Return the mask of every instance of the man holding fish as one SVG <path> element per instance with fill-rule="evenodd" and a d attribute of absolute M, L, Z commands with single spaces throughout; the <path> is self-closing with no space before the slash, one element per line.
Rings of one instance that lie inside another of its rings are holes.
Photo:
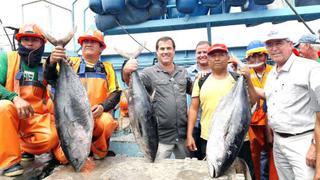
<path fill-rule="evenodd" d="M 113 132 L 118 126 L 118 122 L 113 119 L 112 112 L 115 106 L 119 103 L 121 92 L 112 63 L 101 61 L 101 53 L 106 47 L 103 34 L 97 30 L 90 30 L 78 38 L 78 42 L 82 48 L 82 57 L 74 57 L 68 58 L 63 47 L 56 46 L 52 52 L 49 63 L 47 67 L 47 77 L 51 80 L 56 80 L 57 76 L 56 64 L 61 60 L 69 60 L 72 62 L 74 71 L 77 73 L 81 81 L 87 92 L 91 106 L 91 109 L 94 120 L 94 128 L 91 149 L 94 159 L 102 159 L 107 155 L 109 146 L 109 140 Z"/>
<path fill-rule="evenodd" d="M 1 116 L 0 125 L 0 168 L 5 176 L 15 176 L 20 175 L 24 172 L 23 168 L 20 164 L 21 160 L 29 161 L 34 159 L 34 155 L 38 155 L 52 151 L 58 160 L 62 151 L 58 139 L 52 108 L 52 102 L 48 95 L 46 86 L 47 82 L 43 75 L 42 60 L 45 44 L 47 40 L 39 26 L 35 24 L 26 24 L 20 28 L 19 32 L 15 37 L 18 42 L 18 50 L 7 53 L 0 54 L 0 112 Z"/>

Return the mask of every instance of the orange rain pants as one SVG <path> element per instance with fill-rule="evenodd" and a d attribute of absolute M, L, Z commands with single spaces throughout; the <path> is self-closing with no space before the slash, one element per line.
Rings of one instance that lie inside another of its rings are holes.
<path fill-rule="evenodd" d="M 106 156 L 108 152 L 109 146 L 109 140 L 113 133 L 118 127 L 118 122 L 114 120 L 110 112 L 103 112 L 102 115 L 94 120 L 93 141 L 91 147 L 92 152 L 102 158 Z M 105 101 L 108 97 L 110 92 L 108 88 L 112 85 L 108 83 L 117 81 L 116 76 L 110 76 L 116 72 L 109 72 L 114 70 L 110 64 L 104 64 L 107 74 L 106 78 L 96 77 L 84 77 L 80 78 L 84 86 L 87 91 L 89 100 L 92 107 L 93 106 L 99 104 Z M 80 58 L 72 58 L 73 61 L 75 61 L 74 69 L 77 73 L 80 63 Z"/>
<path fill-rule="evenodd" d="M 260 162 L 261 152 L 266 149 L 266 139 L 265 135 L 266 129 L 266 125 L 259 125 L 251 124 L 249 127 L 249 134 L 251 153 L 252 159 L 254 167 L 255 177 L 256 180 L 260 180 L 261 173 L 260 170 Z M 275 167 L 273 155 L 272 148 L 267 149 L 268 156 L 269 170 L 269 179 L 272 180 L 277 180 L 278 178 L 277 172 Z M 252 120 L 253 124 L 255 119 L 256 120 L 263 118 L 266 118 L 266 114 L 263 112 L 262 108 L 260 108 L 252 114 Z"/>
<path fill-rule="evenodd" d="M 8 53 L 8 63 L 7 74 L 6 89 L 16 92 L 21 98 L 30 103 L 35 113 L 33 116 L 23 119 L 19 119 L 17 110 L 15 106 L 11 101 L 5 100 L 0 100 L 0 168 L 3 169 L 15 164 L 21 161 L 21 153 L 26 152 L 37 155 L 48 152 L 53 151 L 54 154 L 59 154 L 62 150 L 59 144 L 57 132 L 55 126 L 53 113 L 52 115 L 49 110 L 48 104 L 52 104 L 51 100 L 46 97 L 47 92 L 45 88 L 31 85 L 20 86 L 19 81 L 14 78 L 19 69 L 20 63 L 20 57 L 16 51 Z M 61 157 L 55 157 L 59 160 L 65 156 Z"/>

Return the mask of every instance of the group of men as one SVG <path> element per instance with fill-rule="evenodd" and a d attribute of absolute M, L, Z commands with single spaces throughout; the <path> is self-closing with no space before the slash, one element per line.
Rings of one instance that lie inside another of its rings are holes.
<path fill-rule="evenodd" d="M 170 158 L 173 154 L 175 158 L 196 157 L 201 160 L 205 157 L 206 147 L 212 117 L 219 102 L 233 87 L 240 73 L 247 78 L 248 90 L 253 113 L 248 134 L 239 154 L 248 164 L 252 177 L 256 179 L 320 179 L 320 82 L 317 78 L 320 74 L 320 64 L 309 59 L 319 60 L 319 45 L 317 39 L 312 35 L 303 36 L 297 45 L 303 57 L 297 57 L 292 50 L 294 46 L 289 37 L 278 31 L 271 31 L 265 40 L 261 41 L 255 40 L 248 45 L 245 58 L 248 64 L 253 64 L 251 69 L 244 67 L 238 70 L 229 68 L 230 63 L 238 62 L 229 55 L 229 50 L 225 44 L 216 44 L 212 45 L 206 41 L 202 41 L 197 44 L 195 53 L 197 64 L 186 69 L 174 64 L 175 48 L 175 41 L 169 37 L 161 37 L 156 43 L 156 55 L 159 62 L 138 72 L 147 92 L 154 95 L 152 103 L 158 120 L 159 144 L 158 148 L 157 159 Z M 48 83 L 54 87 L 59 74 L 56 65 L 61 61 L 65 61 L 72 65 L 87 91 L 94 119 L 94 128 L 92 144 L 92 156 L 96 159 L 104 158 L 108 151 L 109 138 L 118 125 L 110 113 L 119 102 L 121 93 L 114 70 L 111 63 L 101 61 L 101 53 L 106 47 L 102 33 L 94 29 L 79 37 L 78 41 L 82 48 L 82 56 L 71 58 L 67 56 L 64 48 L 57 45 L 45 62 L 41 62 L 46 38 L 41 30 L 36 24 L 22 26 L 16 38 L 19 43 L 18 51 L 0 54 L 0 112 L 3 117 L 0 123 L 0 168 L 5 176 L 15 176 L 23 173 L 23 168 L 20 164 L 21 160 L 33 160 L 35 155 L 51 152 L 55 158 L 63 164 L 68 163 L 60 146 L 53 115 L 53 105 L 46 87 Z M 138 71 L 138 63 L 136 59 L 129 59 L 123 67 L 122 72 L 122 78 L 128 85 L 132 71 Z M 276 64 L 272 67 L 266 63 L 269 56 Z M 186 101 L 189 93 L 191 102 Z"/>
<path fill-rule="evenodd" d="M 60 145 L 55 123 L 53 112 L 54 107 L 47 88 L 48 83 L 55 87 L 56 81 L 58 77 L 57 63 L 62 60 L 72 64 L 75 71 L 78 75 L 87 91 L 94 120 L 94 126 L 91 150 L 94 159 L 102 159 L 107 155 L 109 146 L 109 140 L 113 132 L 118 126 L 118 122 L 113 119 L 111 112 L 118 103 L 120 99 L 121 89 L 118 84 L 115 72 L 111 63 L 101 61 L 101 53 L 106 47 L 103 34 L 99 31 L 91 31 L 79 37 L 78 42 L 82 48 L 82 57 L 68 58 L 63 47 L 56 46 L 51 54 L 46 60 L 46 62 L 42 62 L 45 44 L 47 40 L 42 30 L 36 24 L 27 24 L 20 28 L 19 33 L 15 36 L 18 43 L 18 50 L 13 52 L 3 53 L 0 56 L 0 111 L 1 115 L 0 126 L 0 168 L 5 176 L 15 176 L 20 175 L 25 171 L 21 165 L 21 161 L 27 161 L 34 160 L 35 155 L 39 155 L 45 153 L 52 153 L 53 157 L 61 163 L 64 164 L 68 163 Z"/>

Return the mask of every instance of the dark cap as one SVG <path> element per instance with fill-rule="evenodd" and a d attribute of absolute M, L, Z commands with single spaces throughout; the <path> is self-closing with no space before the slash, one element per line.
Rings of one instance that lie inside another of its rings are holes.
<path fill-rule="evenodd" d="M 223 44 L 215 44 L 210 47 L 209 48 L 207 54 L 212 54 L 214 52 L 219 51 L 223 51 L 227 53 L 229 52 L 227 46 Z"/>

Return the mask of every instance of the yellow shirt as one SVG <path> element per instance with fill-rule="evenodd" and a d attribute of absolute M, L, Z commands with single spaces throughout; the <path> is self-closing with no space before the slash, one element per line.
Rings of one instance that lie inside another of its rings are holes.
<path fill-rule="evenodd" d="M 207 140 L 210 132 L 211 126 L 212 117 L 221 99 L 230 92 L 235 83 L 235 81 L 231 75 L 229 74 L 230 75 L 226 78 L 221 80 L 214 78 L 212 74 L 206 79 L 201 88 L 201 90 L 199 90 L 198 81 L 198 79 L 195 81 L 192 93 L 192 97 L 199 97 L 200 99 L 200 103 L 202 111 L 202 114 L 200 122 L 201 126 L 201 138 Z M 200 97 L 200 93 L 201 91 L 201 95 Z"/>

